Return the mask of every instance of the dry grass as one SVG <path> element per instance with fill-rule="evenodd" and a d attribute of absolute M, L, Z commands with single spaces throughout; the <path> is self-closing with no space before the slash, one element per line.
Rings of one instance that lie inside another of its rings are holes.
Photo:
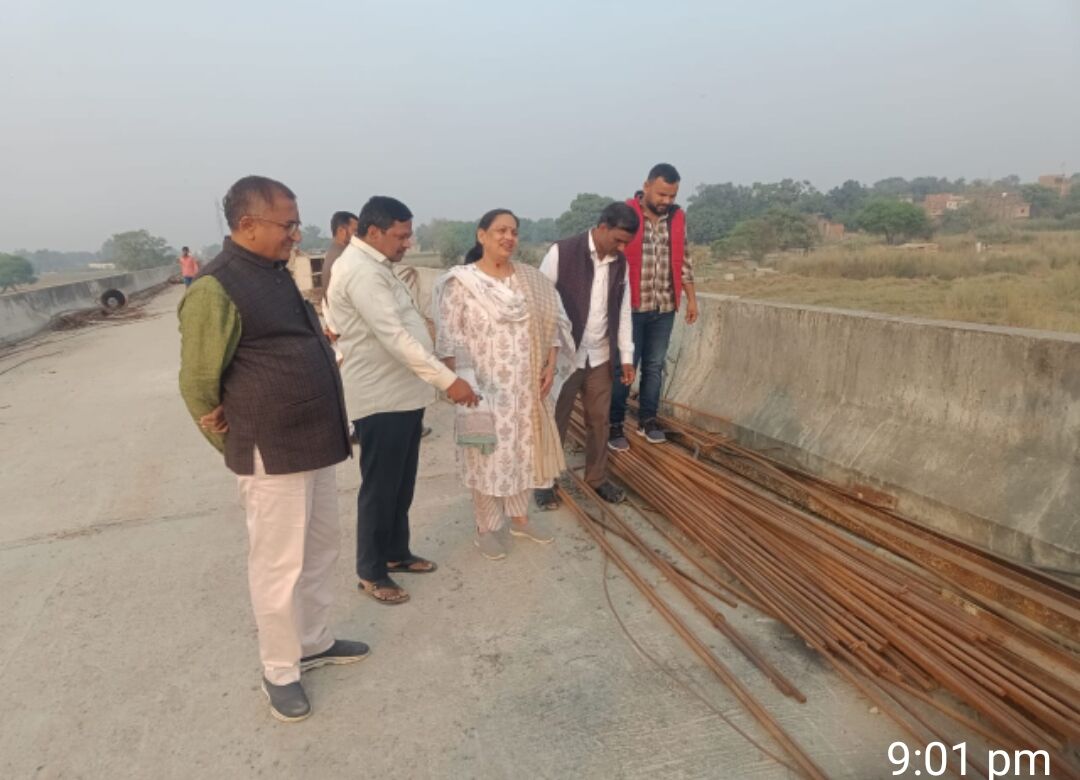
<path fill-rule="evenodd" d="M 727 267 L 701 267 L 699 288 L 708 291 L 739 295 L 749 298 L 873 311 L 885 313 L 1080 333 L 1080 232 L 1013 233 L 1010 243 L 993 245 L 989 252 L 975 253 L 973 236 L 948 237 L 939 242 L 939 251 L 909 251 L 859 242 L 820 249 L 805 256 L 783 256 L 775 259 L 776 275 L 756 276 L 746 270 Z M 735 281 L 723 281 L 723 273 L 736 273 Z"/>

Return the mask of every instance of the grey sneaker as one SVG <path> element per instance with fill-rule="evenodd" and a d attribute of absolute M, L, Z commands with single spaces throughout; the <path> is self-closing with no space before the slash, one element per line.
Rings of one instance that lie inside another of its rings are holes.
<path fill-rule="evenodd" d="M 295 722 L 303 720 L 310 716 L 311 708 L 301 683 L 298 681 L 284 685 L 274 685 L 263 678 L 262 689 L 269 702 L 272 716 L 281 722 Z"/>
<path fill-rule="evenodd" d="M 474 543 L 484 557 L 490 560 L 499 560 L 505 558 L 507 554 L 502 542 L 499 538 L 498 532 L 478 533 L 474 539 Z"/>
<path fill-rule="evenodd" d="M 509 532 L 512 536 L 525 538 L 541 544 L 548 544 L 554 541 L 554 535 L 547 530 L 545 525 L 528 518 L 524 525 L 519 525 L 511 520 L 509 524 Z"/>
<path fill-rule="evenodd" d="M 623 502 L 625 499 L 625 492 L 620 488 L 609 481 L 606 481 L 593 489 L 604 500 L 609 503 L 616 504 Z"/>
<path fill-rule="evenodd" d="M 541 511 L 550 511 L 558 508 L 558 501 L 554 489 L 549 488 L 543 489 L 534 489 L 534 499 L 537 506 Z"/>
<path fill-rule="evenodd" d="M 644 437 L 649 444 L 658 444 L 665 443 L 667 438 L 663 430 L 655 419 L 651 419 L 644 422 L 637 430 L 637 434 Z"/>
<path fill-rule="evenodd" d="M 334 664 L 348 664 L 362 660 L 370 654 L 370 647 L 361 641 L 335 640 L 332 646 L 324 652 L 301 658 L 300 663 L 301 670 L 305 671 L 327 665 Z"/>
<path fill-rule="evenodd" d="M 630 449 L 629 443 L 624 433 L 623 425 L 610 425 L 609 439 L 607 445 L 610 450 L 618 452 L 627 451 Z"/>

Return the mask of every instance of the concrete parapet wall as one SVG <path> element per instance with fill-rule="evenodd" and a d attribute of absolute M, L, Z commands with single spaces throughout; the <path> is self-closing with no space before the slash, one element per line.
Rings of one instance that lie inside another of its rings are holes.
<path fill-rule="evenodd" d="M 164 282 L 177 272 L 172 264 L 165 266 L 66 284 L 15 294 L 0 296 L 0 344 L 10 343 L 29 337 L 46 328 L 55 317 L 68 313 L 98 307 L 103 293 L 114 288 L 129 296 Z"/>
<path fill-rule="evenodd" d="M 901 514 L 928 527 L 1020 561 L 1065 572 L 1080 573 L 1080 336 L 1047 332 L 898 317 L 825 308 L 757 302 L 704 293 L 699 323 L 687 329 L 680 313 L 668 359 L 665 396 L 728 422 L 701 415 L 698 425 L 731 434 L 740 443 L 813 474 L 865 492 L 878 491 Z M 420 269 L 422 299 L 429 300 L 431 285 L 441 270 Z M 676 416 L 694 417 L 675 407 Z"/>
<path fill-rule="evenodd" d="M 898 512 L 932 528 L 1018 560 L 1067 572 L 1080 572 L 1080 336 L 742 300 L 702 294 L 700 321 L 688 329 L 680 319 L 669 354 L 667 397 L 728 421 L 703 418 L 698 422 L 715 430 L 724 428 L 742 443 L 809 472 L 852 486 L 866 486 L 894 496 Z"/>

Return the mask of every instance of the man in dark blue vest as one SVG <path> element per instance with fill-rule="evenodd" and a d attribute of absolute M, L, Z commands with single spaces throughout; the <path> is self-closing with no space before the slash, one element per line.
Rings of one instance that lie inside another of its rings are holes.
<path fill-rule="evenodd" d="M 625 498 L 624 492 L 607 479 L 607 441 L 613 377 L 621 364 L 621 382 L 631 384 L 634 379 L 632 335 L 627 262 L 623 251 L 638 229 L 640 219 L 626 203 L 613 203 L 604 209 L 595 228 L 555 243 L 544 257 L 539 269 L 554 282 L 570 321 L 576 351 L 574 372 L 565 382 L 556 404 L 556 424 L 564 442 L 575 400 L 580 393 L 583 402 L 586 432 L 585 449 L 585 480 L 606 501 L 617 504 Z M 557 506 L 554 490 L 535 490 L 535 501 L 542 510 Z"/>
<path fill-rule="evenodd" d="M 335 465 L 351 455 L 342 384 L 333 353 L 312 306 L 303 299 L 285 265 L 302 232 L 295 195 L 282 183 L 259 176 L 248 176 L 233 184 L 222 203 L 231 234 L 219 255 L 201 271 L 180 304 L 181 357 L 180 388 L 184 401 L 206 437 L 224 456 L 226 466 L 236 474 L 246 510 L 249 539 L 248 576 L 263 669 L 263 689 L 269 700 L 273 717 L 285 721 L 303 720 L 312 710 L 300 681 L 301 671 L 324 665 L 357 662 L 368 655 L 368 646 L 361 642 L 335 639 L 327 626 L 333 595 L 332 570 L 340 549 Z"/>

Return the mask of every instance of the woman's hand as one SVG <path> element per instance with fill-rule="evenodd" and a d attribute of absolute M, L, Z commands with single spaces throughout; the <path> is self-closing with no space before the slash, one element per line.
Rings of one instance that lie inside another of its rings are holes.
<path fill-rule="evenodd" d="M 554 377 L 554 363 L 549 363 L 542 371 L 540 379 L 540 395 L 541 399 L 545 399 L 553 387 Z"/>

